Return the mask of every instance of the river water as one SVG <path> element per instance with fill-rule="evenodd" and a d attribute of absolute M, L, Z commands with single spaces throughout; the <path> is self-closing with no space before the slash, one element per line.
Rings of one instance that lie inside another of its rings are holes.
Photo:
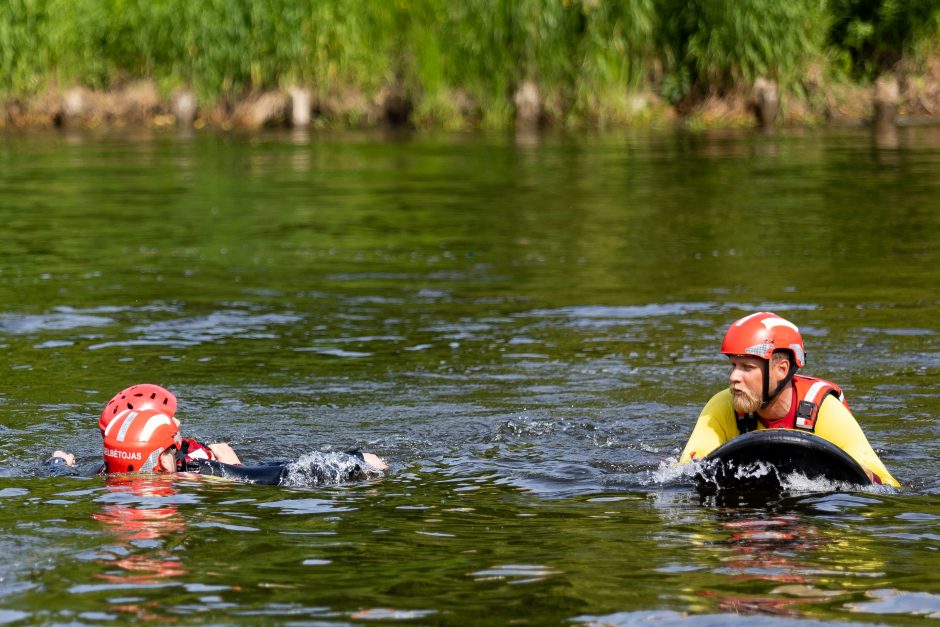
<path fill-rule="evenodd" d="M 150 131 L 0 136 L 0 344 L 6 357 L 0 389 L 0 622 L 31 624 L 137 624 L 145 620 L 189 624 L 816 624 L 913 624 L 940 619 L 940 493 L 937 416 L 940 411 L 940 128 L 902 128 L 899 149 L 877 150 L 866 130 L 788 131 L 769 138 L 748 132 L 637 132 L 593 137 L 359 133 L 178 136 Z M 904 489 L 832 491 L 819 484 L 761 500 L 699 497 L 689 478 L 672 467 L 705 400 L 725 385 L 727 367 L 717 348 L 730 321 L 756 310 L 773 310 L 800 325 L 808 350 L 807 372 L 840 382 L 870 441 Z M 190 477 L 115 479 L 50 476 L 40 463 L 55 447 L 74 451 L 85 466 L 100 458 L 97 415 L 114 392 L 141 381 L 165 385 L 179 397 L 184 433 L 208 441 L 229 441 L 247 463 L 274 458 L 301 459 L 360 445 L 387 458 L 392 470 L 382 479 L 357 485 L 269 487 Z"/>

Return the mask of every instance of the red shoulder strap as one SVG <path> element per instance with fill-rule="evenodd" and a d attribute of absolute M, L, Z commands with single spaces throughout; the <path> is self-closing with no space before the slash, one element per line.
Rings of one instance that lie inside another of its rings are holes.
<path fill-rule="evenodd" d="M 793 381 L 796 388 L 798 405 L 794 421 L 794 428 L 814 433 L 819 408 L 826 396 L 833 395 L 844 403 L 844 397 L 840 388 L 831 382 L 821 379 L 796 375 Z"/>

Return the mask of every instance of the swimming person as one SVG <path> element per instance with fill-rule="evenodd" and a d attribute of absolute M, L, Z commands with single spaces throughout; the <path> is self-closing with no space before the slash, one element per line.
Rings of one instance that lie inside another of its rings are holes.
<path fill-rule="evenodd" d="M 836 445 L 861 465 L 872 482 L 900 487 L 877 456 L 845 402 L 841 387 L 824 379 L 795 374 L 806 363 L 802 337 L 794 324 L 773 313 L 759 312 L 742 318 L 731 324 L 722 342 L 721 353 L 729 357 L 731 364 L 728 388 L 714 395 L 705 406 L 679 459 L 679 465 L 702 459 L 721 445 L 741 434 L 760 429 L 792 429 L 812 433 Z"/>
<path fill-rule="evenodd" d="M 318 485 L 363 480 L 380 476 L 389 466 L 376 455 L 355 450 L 342 453 L 319 454 L 312 462 L 303 458 L 296 462 L 275 461 L 253 466 L 230 464 L 204 458 L 188 459 L 183 447 L 185 440 L 180 436 L 178 423 L 164 413 L 154 409 L 120 411 L 109 423 L 103 436 L 103 451 L 104 465 L 98 472 L 111 473 L 130 473 L 141 472 L 164 473 L 189 472 L 255 483 L 274 484 L 290 483 L 292 471 L 300 475 L 302 485 Z M 70 467 L 61 469 L 71 474 L 79 473 L 69 472 L 75 463 L 74 455 L 57 450 L 47 465 Z"/>
<path fill-rule="evenodd" d="M 185 438 L 180 435 L 180 422 L 175 416 L 178 401 L 171 392 L 155 384 L 138 384 L 118 392 L 104 407 L 98 423 L 104 442 L 104 463 L 93 474 L 121 472 L 192 472 L 262 483 L 279 483 L 291 466 L 314 484 L 359 480 L 380 474 L 388 469 L 388 464 L 376 455 L 358 450 L 309 456 L 292 464 L 282 461 L 265 463 L 259 466 L 243 466 L 238 456 L 228 443 L 203 444 L 192 438 Z M 76 459 L 73 454 L 58 449 L 45 464 L 61 474 L 75 474 Z M 171 445 L 162 434 L 167 430 L 164 419 L 170 423 L 176 435 Z M 172 447 L 174 464 L 165 455 Z M 163 453 L 150 460 L 158 447 Z M 146 430 L 138 432 L 143 424 L 150 425 Z"/>
<path fill-rule="evenodd" d="M 134 410 L 155 409 L 168 416 L 179 426 L 180 422 L 175 416 L 178 403 L 176 397 L 168 390 L 156 384 L 137 384 L 118 392 L 105 406 L 99 419 L 98 425 L 103 437 L 109 423 L 123 412 Z M 214 460 L 229 464 L 240 464 L 240 460 L 234 450 L 226 443 L 203 444 L 192 438 L 183 438 L 181 448 L 187 460 L 192 461 L 199 459 Z"/>

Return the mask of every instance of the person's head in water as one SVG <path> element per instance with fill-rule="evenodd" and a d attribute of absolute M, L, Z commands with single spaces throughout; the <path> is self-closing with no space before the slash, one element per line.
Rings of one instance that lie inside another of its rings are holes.
<path fill-rule="evenodd" d="M 170 391 L 158 385 L 152 384 L 137 384 L 118 392 L 105 406 L 99 419 L 99 429 L 103 435 L 108 424 L 122 412 L 129 410 L 139 410 L 150 409 L 157 410 L 175 420 L 174 416 L 177 408 L 177 399 Z"/>
<path fill-rule="evenodd" d="M 805 364 L 805 353 L 802 339 L 797 326 L 774 313 L 760 312 L 742 318 L 731 324 L 723 339 L 721 352 L 729 357 L 731 361 L 729 380 L 735 411 L 742 414 L 754 413 L 770 405 L 788 385 L 798 369 Z"/>
<path fill-rule="evenodd" d="M 112 473 L 141 472 L 176 472 L 176 454 L 181 442 L 178 425 L 172 418 L 154 409 L 126 410 L 116 415 L 108 424 L 103 434 L 104 458 L 107 472 Z"/>

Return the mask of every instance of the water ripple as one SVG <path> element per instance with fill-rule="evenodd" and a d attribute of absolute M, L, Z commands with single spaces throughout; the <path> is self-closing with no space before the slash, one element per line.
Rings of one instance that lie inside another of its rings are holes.
<path fill-rule="evenodd" d="M 940 595 L 924 592 L 910 592 L 894 589 L 879 589 L 866 591 L 866 596 L 874 600 L 848 604 L 847 608 L 851 611 L 876 614 L 903 614 L 913 616 L 921 616 L 933 619 L 940 619 Z"/>
<path fill-rule="evenodd" d="M 49 331 L 58 331 L 69 330 L 87 327 L 103 327 L 114 323 L 113 319 L 108 317 L 66 312 L 49 314 L 31 315 L 0 314 L 0 332 L 4 332 L 17 335 L 24 334 L 32 334 Z"/>
<path fill-rule="evenodd" d="M 208 315 L 161 321 L 131 327 L 128 332 L 132 334 L 138 334 L 144 339 L 134 338 L 100 343 L 89 346 L 89 351 L 116 346 L 165 345 L 184 347 L 214 342 L 231 337 L 237 337 L 241 339 L 271 339 L 275 336 L 265 331 L 271 326 L 293 324 L 303 319 L 299 314 L 285 313 L 256 314 L 239 310 L 226 310 L 212 313 Z"/>

